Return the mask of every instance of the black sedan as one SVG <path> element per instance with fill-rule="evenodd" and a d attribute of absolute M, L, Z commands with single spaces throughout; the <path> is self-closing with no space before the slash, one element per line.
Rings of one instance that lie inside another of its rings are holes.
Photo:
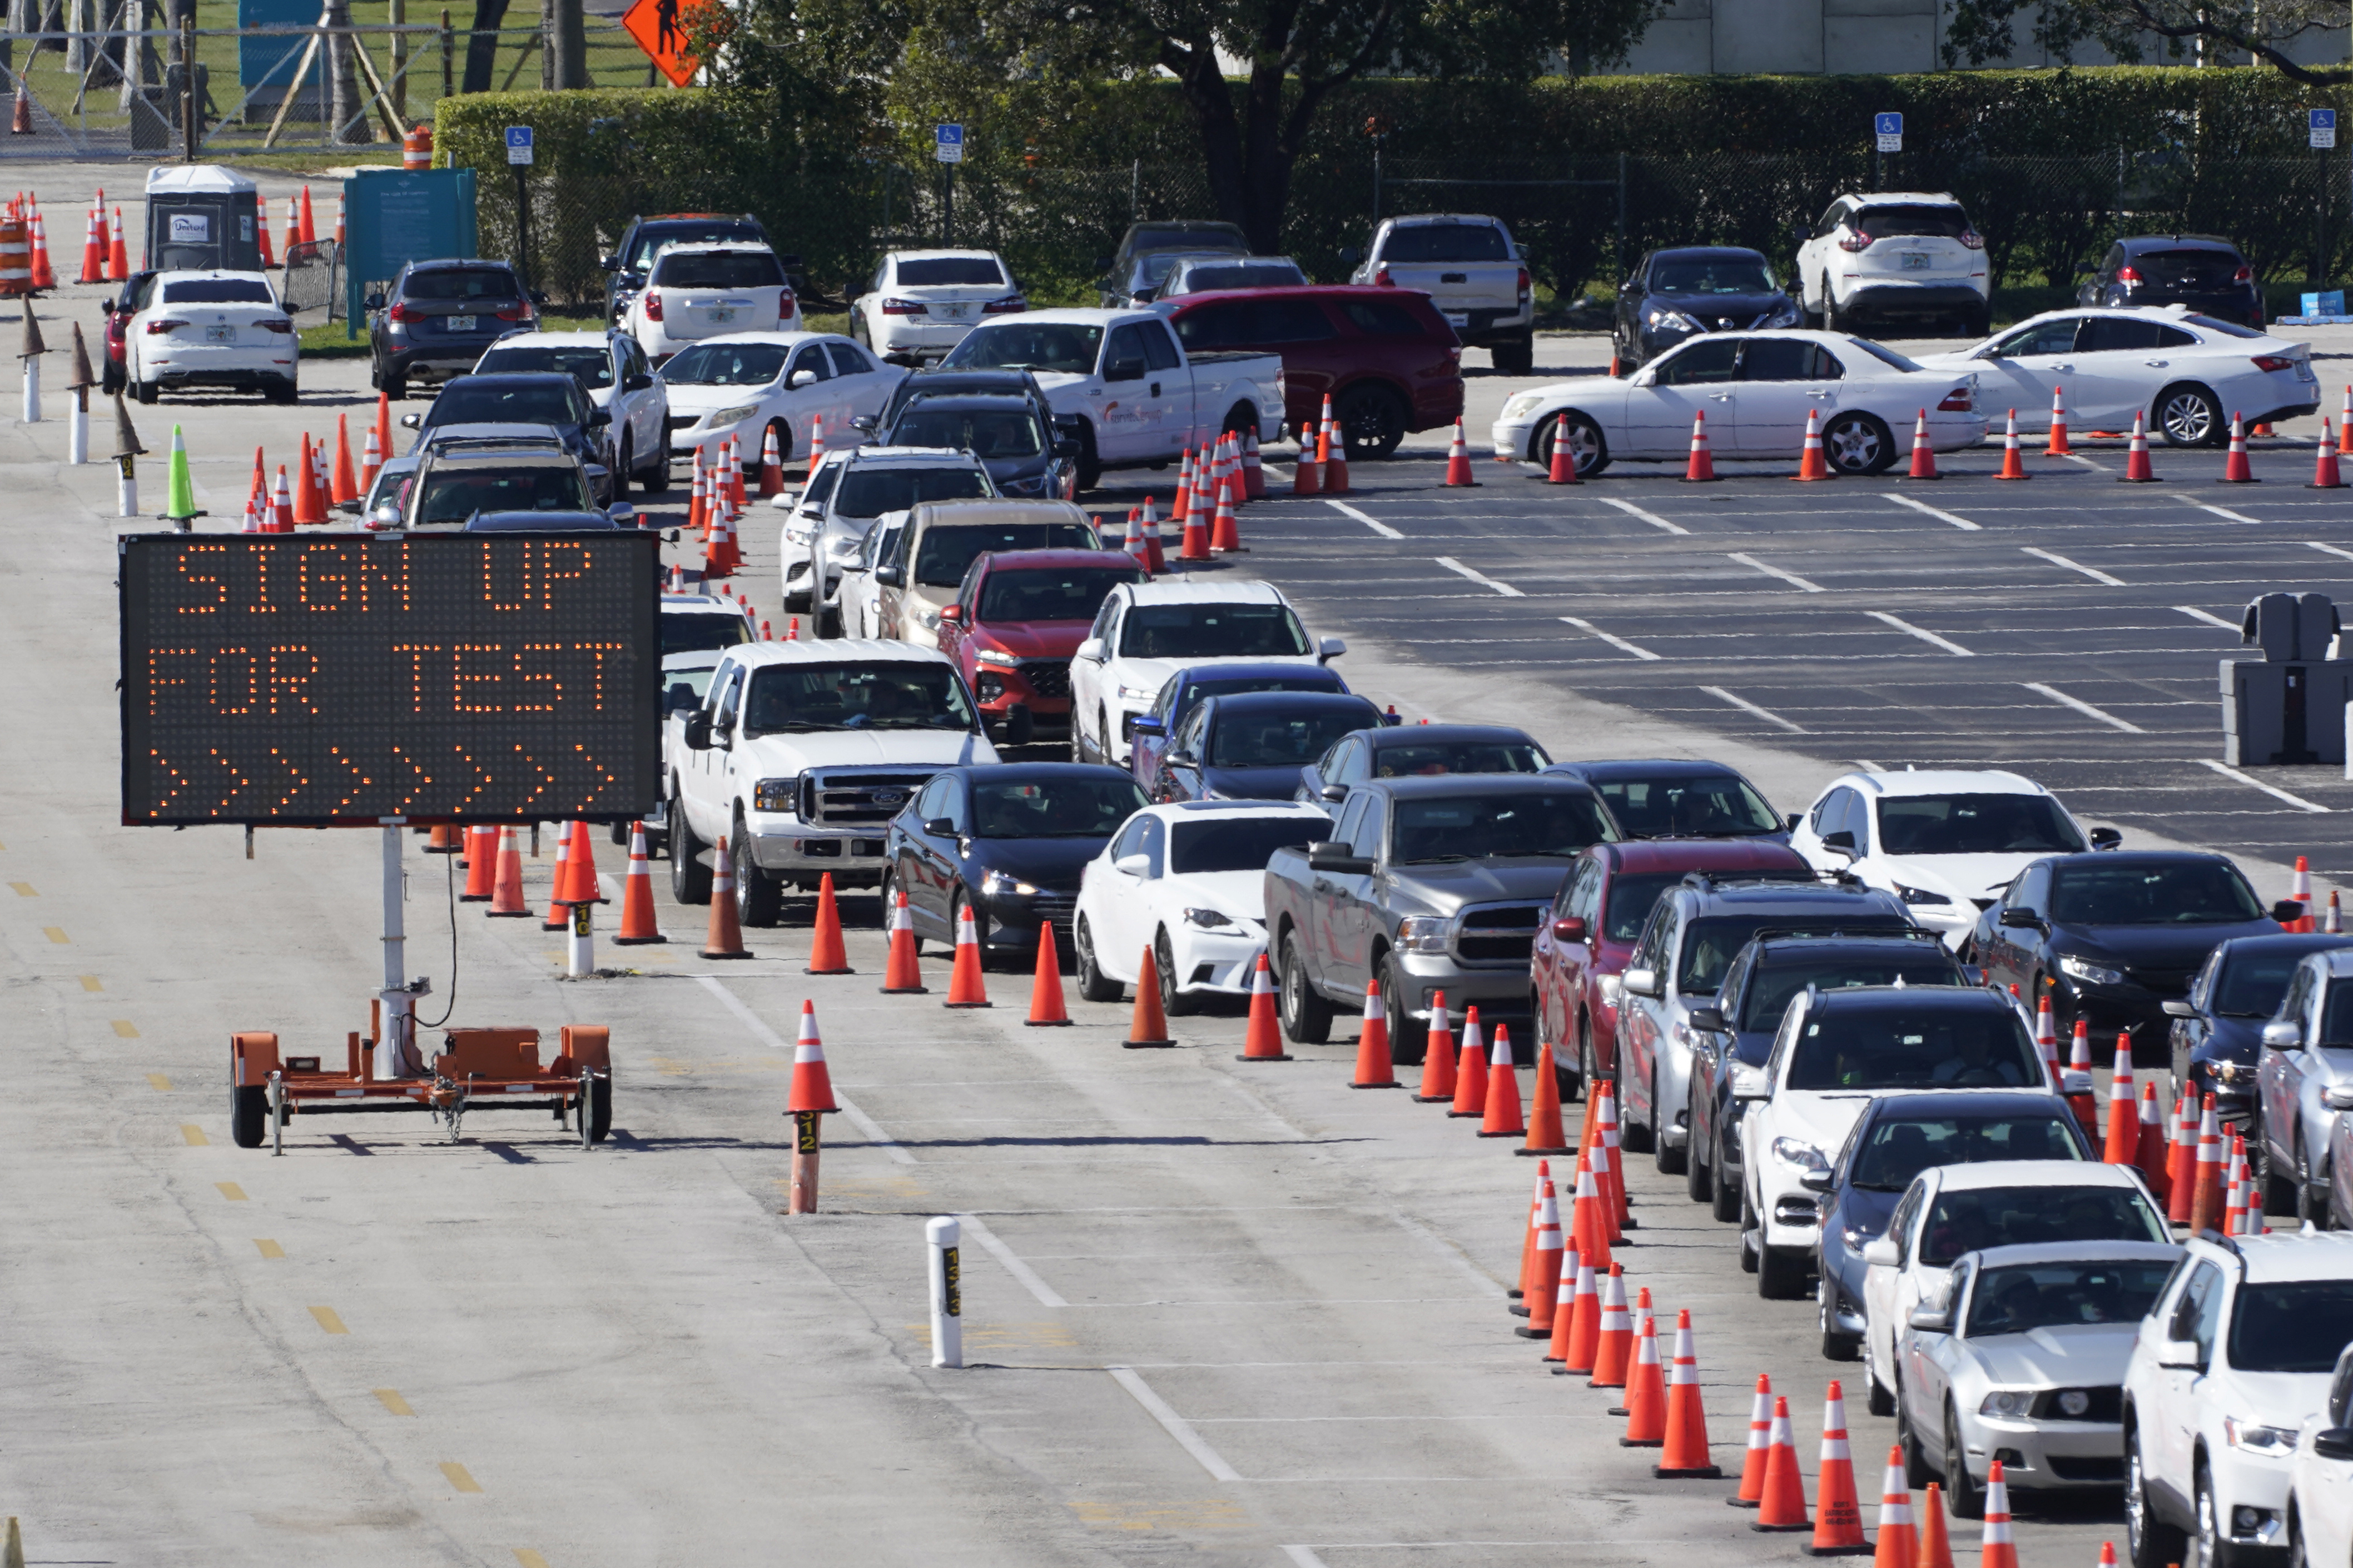
<path fill-rule="evenodd" d="M 2031 1006 L 2047 986 L 2062 1035 L 2084 1017 L 2099 1049 L 2105 1051 L 2119 1033 L 2130 1035 L 2135 1063 L 2157 1066 L 2168 1060 L 2169 1026 L 2164 1003 L 2187 997 L 2191 980 L 2219 943 L 2239 938 L 2278 935 L 2280 921 L 2301 915 L 2302 906 L 2283 902 L 2266 910 L 2233 863 L 2221 855 L 2183 851 L 2107 852 L 2050 857 L 2030 863 L 1978 920 L 1964 945 L 1970 961 L 1984 965 L 1991 984 L 2016 984 Z"/>
<path fill-rule="evenodd" d="M 612 468 L 608 447 L 609 413 L 596 406 L 576 377 L 565 373 L 531 372 L 459 375 L 445 384 L 427 410 L 401 416 L 401 426 L 420 432 L 411 452 L 423 448 L 426 434 L 439 426 L 465 425 L 534 426 L 554 429 L 568 449 L 585 465 Z"/>
<path fill-rule="evenodd" d="M 2249 263 L 2229 241 L 2211 236 L 2174 235 L 2126 237 L 2113 243 L 2094 272 L 2078 288 L 2078 305 L 2136 308 L 2182 304 L 2201 314 L 2257 328 L 2263 323 L 2263 294 Z"/>
<path fill-rule="evenodd" d="M 1385 728 L 1375 725 L 1343 737 L 1311 763 L 1294 772 L 1295 799 L 1334 809 L 1353 785 L 1375 779 L 1472 773 L 1532 773 L 1546 771 L 1549 759 L 1541 745 L 1524 731 L 1507 725 L 1425 724 Z"/>
<path fill-rule="evenodd" d="M 2166 1000 L 2161 1006 L 2170 1019 L 2169 1041 L 2175 1084 L 2215 1096 L 2218 1114 L 2230 1121 L 2247 1121 L 2255 1111 L 2253 1092 L 2260 1058 L 2262 1028 L 2276 1013 L 2295 964 L 2307 953 L 2353 946 L 2353 935 L 2274 933 L 2236 938 L 2219 944 L 2191 981 L 2186 998 Z"/>
<path fill-rule="evenodd" d="M 1147 804 L 1139 787 L 1121 770 L 1099 765 L 1042 763 L 950 768 L 934 776 L 890 824 L 885 837 L 884 910 L 895 910 L 899 891 L 906 892 L 915 935 L 952 947 L 962 910 L 970 908 L 984 960 L 1023 958 L 1034 963 L 1040 925 L 1051 923 L 1060 954 L 1071 953 L 1071 924 L 1083 869 L 1134 812 Z"/>
<path fill-rule="evenodd" d="M 1159 760 L 1150 793 L 1156 802 L 1219 799 L 1291 799 L 1295 793 L 1303 766 L 1331 750 L 1343 737 L 1381 725 L 1380 710 L 1362 696 L 1339 692 L 1268 691 L 1221 695 L 1204 699 L 1182 720 Z"/>
<path fill-rule="evenodd" d="M 1703 332 L 1799 326 L 1802 321 L 1799 304 L 1774 279 L 1770 266 L 1761 252 L 1739 247 L 1693 247 L 1658 250 L 1646 255 L 1619 292 L 1613 325 L 1613 352 L 1621 371 L 1629 373 L 1655 356 Z"/>
<path fill-rule="evenodd" d="M 1070 500 L 1076 494 L 1076 464 L 1082 443 L 1040 416 L 1028 397 L 1012 393 L 920 395 L 909 401 L 878 438 L 883 446 L 945 448 L 970 452 L 981 459 L 999 494 L 1013 498 Z"/>
<path fill-rule="evenodd" d="M 1736 770 L 1718 763 L 1684 759 L 1648 759 L 1552 763 L 1546 771 L 1583 780 L 1603 798 L 1625 837 L 1635 838 L 1702 837 L 1771 837 L 1785 844 L 1795 817 L 1783 821 L 1756 787 Z"/>

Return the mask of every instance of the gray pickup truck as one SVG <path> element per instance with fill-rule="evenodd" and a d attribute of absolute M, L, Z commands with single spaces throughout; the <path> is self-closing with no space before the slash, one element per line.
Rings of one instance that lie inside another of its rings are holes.
<path fill-rule="evenodd" d="M 1501 220 L 1483 216 L 1429 214 L 1391 218 L 1381 223 L 1365 252 L 1345 251 L 1343 258 L 1354 268 L 1350 282 L 1424 290 L 1464 344 L 1488 347 L 1496 371 L 1521 375 L 1532 370 L 1534 318 L 1531 274 L 1526 261 Z"/>
<path fill-rule="evenodd" d="M 1279 970 L 1282 1024 L 1293 1043 L 1320 1043 L 1328 1038 L 1336 1007 L 1358 1012 L 1369 983 L 1378 982 L 1395 1061 L 1419 1062 L 1435 994 L 1442 990 L 1451 1017 L 1475 1003 L 1486 1026 L 1509 1024 L 1515 1060 L 1534 1062 L 1529 1008 L 1531 952 L 1536 931 L 1576 854 L 1589 844 L 1621 837 L 1603 804 L 1584 784 L 1557 775 L 1461 774 L 1377 780 L 1355 786 L 1339 807 L 1331 840 L 1274 852 L 1264 876 L 1264 910 L 1271 963 Z"/>

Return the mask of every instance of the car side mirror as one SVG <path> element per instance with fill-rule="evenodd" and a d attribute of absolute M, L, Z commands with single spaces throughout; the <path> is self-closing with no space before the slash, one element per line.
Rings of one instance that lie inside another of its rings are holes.
<path fill-rule="evenodd" d="M 1348 792 L 1348 786 L 1339 784 L 1326 784 L 1322 786 L 1318 792 L 1320 798 L 1327 804 L 1339 804 L 1345 801 Z"/>
<path fill-rule="evenodd" d="M 1857 851 L 1855 838 L 1852 830 L 1839 829 L 1822 836 L 1820 842 L 1825 849 L 1844 853 L 1851 858 L 1855 858 Z"/>
<path fill-rule="evenodd" d="M 1138 716 L 1130 721 L 1129 729 L 1131 736 L 1146 734 L 1158 735 L 1166 732 L 1161 720 L 1148 716 Z"/>
<path fill-rule="evenodd" d="M 2094 826 L 2088 830 L 2088 840 L 2094 851 L 2106 851 L 2120 848 L 2122 842 L 2122 836 L 2119 830 L 2111 826 Z"/>
<path fill-rule="evenodd" d="M 1730 1077 L 1730 1093 L 1736 1101 L 1761 1100 L 1770 1098 L 1770 1080 L 1764 1068 L 1742 1063 L 1734 1065 Z"/>
<path fill-rule="evenodd" d="M 850 421 L 852 427 L 863 434 L 872 435 L 878 427 L 877 416 L 862 415 L 854 416 Z"/>
<path fill-rule="evenodd" d="M 1689 1017 L 1689 1026 L 1692 1030 L 1711 1033 L 1726 1033 L 1726 1022 L 1721 1009 L 1712 1007 L 1701 1007 L 1692 1009 Z"/>
<path fill-rule="evenodd" d="M 2278 1049 L 2295 1049 L 2302 1044 L 2301 1027 L 2296 1022 L 2286 1020 L 2275 1020 L 2264 1024 L 2261 1031 L 2261 1041 L 2264 1047 Z"/>
<path fill-rule="evenodd" d="M 1100 273 L 1107 273 L 1113 268 L 1114 258 L 1109 255 L 1095 257 L 1092 268 Z"/>
<path fill-rule="evenodd" d="M 2168 1017 L 2193 1019 L 2198 1016 L 2197 1011 L 2187 999 L 2170 998 L 2161 1002 L 2162 1012 Z"/>
<path fill-rule="evenodd" d="M 1803 821 L 1803 813 L 1788 813 L 1784 819 L 1783 826 L 1785 831 L 1795 832 Z"/>
<path fill-rule="evenodd" d="M 1149 873 L 1151 862 L 1148 855 L 1139 852 L 1120 858 L 1113 862 L 1114 869 L 1124 875 L 1141 879 Z"/>
<path fill-rule="evenodd" d="M 633 372 L 625 376 L 622 384 L 622 390 L 626 392 L 633 392 L 649 389 L 653 384 L 653 378 L 650 374 L 640 372 Z"/>
<path fill-rule="evenodd" d="M 1352 269 L 1361 264 L 1364 259 L 1364 253 L 1361 247 L 1352 246 L 1342 248 L 1337 257 L 1342 265 Z"/>
<path fill-rule="evenodd" d="M 2033 910 L 2019 906 L 2011 906 L 2001 909 L 1998 923 L 2004 928 L 2042 931 L 2044 922 Z"/>
<path fill-rule="evenodd" d="M 1799 1178 L 1799 1184 L 1807 1190 L 1817 1193 L 1829 1193 L 1835 1183 L 1832 1172 L 1810 1170 L 1801 1173 Z"/>
<path fill-rule="evenodd" d="M 609 426 L 611 422 L 611 416 L 608 410 L 602 408 L 596 408 L 591 410 L 586 418 L 586 424 L 588 428 L 598 428 Z"/>
<path fill-rule="evenodd" d="M 1621 985 L 1624 992 L 1644 996 L 1658 997 L 1662 994 L 1662 978 L 1658 971 L 1646 967 L 1627 969 L 1622 977 Z"/>
<path fill-rule="evenodd" d="M 960 605 L 948 605 L 940 610 L 938 618 L 942 623 L 952 624 L 961 624 L 964 620 L 964 611 Z"/>
<path fill-rule="evenodd" d="M 2269 910 L 2270 918 L 2275 921 L 2284 923 L 2301 919 L 2308 912 L 2304 905 L 2295 900 L 2284 900 L 2274 903 Z"/>
<path fill-rule="evenodd" d="M 371 310 L 379 310 L 385 308 L 386 301 L 385 297 L 381 291 L 365 295 L 363 301 L 364 309 Z M 112 307 L 111 302 L 109 308 L 111 313 Z"/>
<path fill-rule="evenodd" d="M 398 422 L 403 428 L 418 429 L 422 426 L 422 413 L 413 411 L 402 415 Z"/>
<path fill-rule="evenodd" d="M 1082 640 L 1074 651 L 1074 658 L 1102 663 L 1106 656 L 1104 641 L 1099 637 L 1091 637 Z"/>
<path fill-rule="evenodd" d="M 402 520 L 401 510 L 397 503 L 388 501 L 378 506 L 369 519 L 370 526 L 379 530 L 397 529 Z"/>
<path fill-rule="evenodd" d="M 798 390 L 816 384 L 818 379 L 817 373 L 812 369 L 804 368 L 792 373 L 787 383 L 788 390 Z"/>
<path fill-rule="evenodd" d="M 548 296 L 544 290 L 533 289 L 529 292 L 529 297 L 533 304 L 544 306 L 548 300 Z"/>
<path fill-rule="evenodd" d="M 1164 754 L 1164 762 L 1169 765 L 1187 767 L 1199 767 L 1199 762 L 1197 754 L 1187 749 L 1174 749 Z"/>
<path fill-rule="evenodd" d="M 1318 640 L 1318 664 L 1326 663 L 1333 658 L 1346 654 L 1346 646 L 1344 639 L 1336 636 L 1326 636 Z"/>
<path fill-rule="evenodd" d="M 1588 940 L 1586 922 L 1581 917 L 1570 916 L 1558 919 L 1553 922 L 1553 931 L 1556 940 L 1563 942 L 1582 943 Z"/>
<path fill-rule="evenodd" d="M 875 582 L 880 585 L 897 588 L 904 585 L 904 569 L 896 565 L 883 565 L 876 568 L 873 574 Z"/>
<path fill-rule="evenodd" d="M 1140 358 L 1127 357 L 1106 362 L 1103 378 L 1107 382 L 1141 381 L 1145 374 L 1145 362 Z"/>
<path fill-rule="evenodd" d="M 1915 1330 L 1932 1332 L 1948 1332 L 1950 1329 L 1950 1317 L 1947 1310 L 1935 1307 L 1918 1307 L 1912 1311 L 1908 1319 L 1908 1326 Z"/>
<path fill-rule="evenodd" d="M 2316 1430 L 2313 1436 L 2314 1450 L 2318 1457 L 2334 1460 L 2353 1459 L 2353 1428 L 2340 1427 L 2328 1427 Z"/>
<path fill-rule="evenodd" d="M 711 720 L 708 712 L 697 711 L 686 720 L 683 728 L 683 739 L 689 749 L 699 752 L 711 749 Z"/>
<path fill-rule="evenodd" d="M 1055 457 L 1065 459 L 1076 458 L 1084 450 L 1080 441 L 1068 437 L 1059 437 L 1052 443 L 1052 452 Z"/>
<path fill-rule="evenodd" d="M 2204 1371 L 2204 1360 L 2196 1342 L 2168 1340 L 2161 1342 L 2155 1358 L 2161 1368 L 2179 1370 Z"/>
<path fill-rule="evenodd" d="M 924 834 L 936 837 L 956 836 L 956 828 L 952 819 L 943 817 L 923 820 L 920 826 Z"/>
<path fill-rule="evenodd" d="M 606 515 L 618 527 L 637 527 L 638 515 L 634 506 L 626 500 L 617 500 L 606 509 Z"/>
<path fill-rule="evenodd" d="M 601 270 L 610 273 L 621 271 L 621 261 L 617 256 L 607 256 L 600 259 L 599 266 Z"/>
<path fill-rule="evenodd" d="M 335 510 L 347 515 L 359 515 L 363 509 L 363 503 L 358 498 L 335 503 Z"/>
<path fill-rule="evenodd" d="M 1356 856 L 1350 844 L 1329 841 L 1315 841 L 1307 846 L 1307 858 L 1310 869 L 1345 875 L 1369 875 L 1374 868 L 1374 862 L 1368 858 Z"/>
<path fill-rule="evenodd" d="M 1866 1267 L 1894 1268 L 1899 1266 L 1898 1246 L 1893 1237 L 1883 1236 L 1867 1242 L 1862 1251 L 1862 1258 Z"/>

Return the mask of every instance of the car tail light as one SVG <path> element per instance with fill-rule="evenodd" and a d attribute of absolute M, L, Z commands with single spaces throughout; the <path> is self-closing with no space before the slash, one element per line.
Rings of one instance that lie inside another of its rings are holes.
<path fill-rule="evenodd" d="M 887 316 L 921 316 L 929 314 L 927 306 L 923 301 L 892 298 L 885 298 L 881 306 L 881 312 Z"/>
<path fill-rule="evenodd" d="M 987 315 L 1018 313 L 1026 311 L 1026 300 L 1022 295 L 1015 294 L 985 303 L 982 307 L 982 314 Z"/>
<path fill-rule="evenodd" d="M 2243 284 L 2253 281 L 2252 265 L 2242 263 L 2235 271 L 2232 278 L 2232 282 Z"/>
<path fill-rule="evenodd" d="M 1394 286 L 1388 268 L 1384 265 L 1377 269 L 1372 280 L 1376 286 L 1386 287 Z"/>
<path fill-rule="evenodd" d="M 2117 276 L 2117 281 L 2128 289 L 2138 287 L 2142 279 L 2137 269 L 2128 265 L 2119 269 Z"/>
<path fill-rule="evenodd" d="M 1939 412 L 1968 413 L 1973 411 L 1973 397 L 1971 388 L 1965 384 L 1955 388 L 1945 396 L 1936 406 Z"/>
<path fill-rule="evenodd" d="M 522 302 L 502 308 L 494 312 L 495 320 L 511 322 L 526 322 L 532 320 L 532 307 Z"/>
<path fill-rule="evenodd" d="M 1531 278 L 1527 269 L 1524 268 L 1519 269 L 1517 276 L 1517 291 L 1519 299 L 1525 300 L 1531 296 Z"/>
<path fill-rule="evenodd" d="M 1860 252 L 1867 248 L 1873 242 L 1873 237 L 1865 233 L 1851 231 L 1841 236 L 1838 242 L 1841 248 L 1852 252 Z"/>
<path fill-rule="evenodd" d="M 796 296 L 791 289 L 784 289 L 779 291 L 778 301 L 778 320 L 780 323 L 791 320 L 797 309 Z"/>
<path fill-rule="evenodd" d="M 662 299 L 658 291 L 648 289 L 643 296 L 645 319 L 659 322 L 664 319 Z"/>
<path fill-rule="evenodd" d="M 149 335 L 161 335 L 188 324 L 185 321 L 167 319 L 150 320 L 146 324 L 145 331 Z"/>
<path fill-rule="evenodd" d="M 2259 369 L 2268 373 L 2293 369 L 2296 362 L 2292 357 L 2276 355 L 2259 355 L 2253 358 L 2253 363 Z"/>
<path fill-rule="evenodd" d="M 1972 250 L 1982 250 L 1984 247 L 1983 237 L 1972 228 L 1967 228 L 1958 237 L 1960 243 L 1967 248 Z"/>
<path fill-rule="evenodd" d="M 394 322 L 406 322 L 418 319 L 418 313 L 411 310 L 405 302 L 396 301 L 391 304 L 387 312 L 388 320 Z"/>
<path fill-rule="evenodd" d="M 290 333 L 293 330 L 293 324 L 289 319 L 263 319 L 255 323 L 264 330 L 281 334 Z"/>

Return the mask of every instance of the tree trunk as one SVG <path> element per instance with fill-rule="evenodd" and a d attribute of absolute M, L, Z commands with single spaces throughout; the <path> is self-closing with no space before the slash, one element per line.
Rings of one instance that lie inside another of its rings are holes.
<path fill-rule="evenodd" d="M 549 32 L 543 47 L 552 63 L 553 75 L 550 86 L 555 89 L 584 89 L 591 85 L 586 66 L 584 5 L 581 0 L 547 0 Z"/>
<path fill-rule="evenodd" d="M 359 88 L 357 68 L 351 51 L 358 45 L 349 33 L 329 33 L 324 41 L 331 110 L 329 141 L 338 144 L 362 144 L 375 140 L 368 110 L 368 100 Z M 328 0 L 322 17 L 325 26 L 332 28 L 348 28 L 353 24 L 348 0 Z"/>
<path fill-rule="evenodd" d="M 491 88 L 498 45 L 497 32 L 508 9 L 508 0 L 476 0 L 472 30 L 468 40 L 461 91 L 468 94 L 488 92 Z"/>

